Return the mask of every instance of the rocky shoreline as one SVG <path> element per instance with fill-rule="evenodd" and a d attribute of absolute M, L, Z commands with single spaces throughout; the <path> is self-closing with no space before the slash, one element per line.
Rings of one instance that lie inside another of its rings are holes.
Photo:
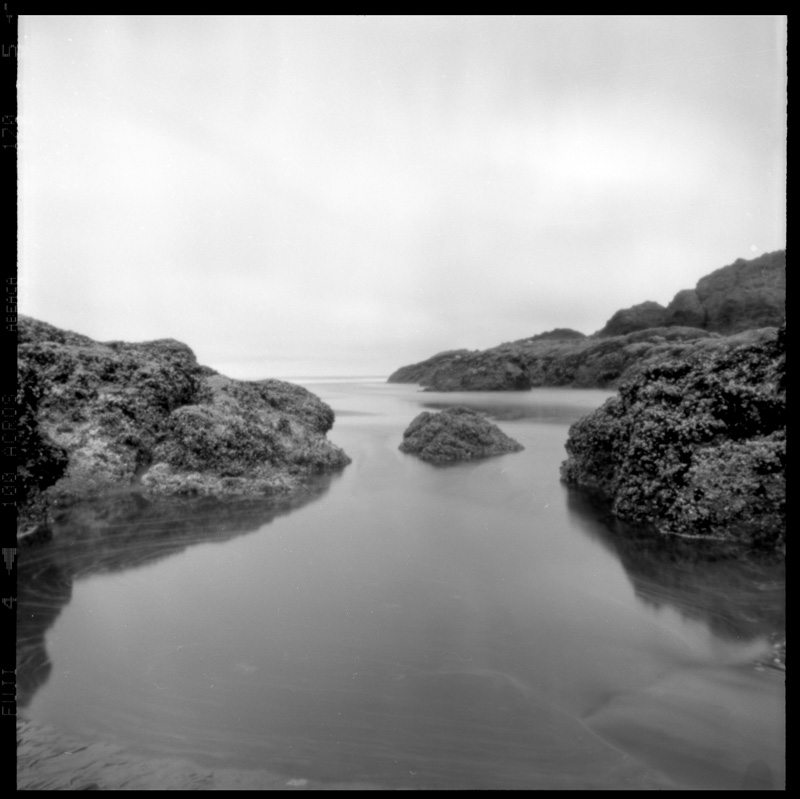
<path fill-rule="evenodd" d="M 619 396 L 571 427 L 561 478 L 567 483 L 606 496 L 618 518 L 651 525 L 666 534 L 725 539 L 782 552 L 785 539 L 785 251 L 777 251 L 749 261 L 740 259 L 700 280 L 695 289 L 680 291 L 666 309 L 651 301 L 618 312 L 592 337 L 564 327 L 483 351 L 451 350 L 393 372 L 388 382 L 415 382 L 429 391 L 509 391 L 544 386 L 619 388 Z M 188 346 L 170 339 L 142 343 L 102 342 L 24 316 L 19 318 L 17 406 L 21 457 L 18 472 L 18 533 L 23 539 L 48 526 L 56 509 L 115 490 L 133 488 L 152 499 L 267 497 L 298 492 L 314 478 L 343 469 L 351 459 L 325 437 L 335 421 L 332 409 L 304 388 L 278 380 L 235 381 L 199 364 Z M 459 414 L 421 414 L 406 431 L 401 449 L 436 463 L 515 450 L 495 431 L 484 431 L 464 408 Z"/>
<path fill-rule="evenodd" d="M 668 307 L 649 301 L 616 312 L 601 330 L 591 336 L 569 329 L 561 328 L 480 351 L 461 349 L 441 352 L 423 361 L 399 368 L 388 377 L 389 382 L 420 384 L 427 391 L 495 391 L 524 390 L 537 387 L 615 388 L 649 362 L 688 355 L 692 347 L 726 347 L 731 336 L 736 344 L 759 334 L 755 331 L 776 328 L 785 321 L 785 251 L 780 250 L 751 260 L 740 259 L 703 277 L 695 288 L 679 291 Z"/>
<path fill-rule="evenodd" d="M 612 515 L 619 519 L 653 527 L 662 534 L 727 541 L 779 553 L 785 552 L 785 251 L 781 250 L 750 260 L 740 259 L 702 278 L 695 288 L 679 291 L 667 308 L 650 301 L 616 312 L 601 330 L 589 337 L 570 329 L 559 329 L 481 351 L 451 350 L 394 371 L 388 382 L 418 383 L 427 391 L 516 391 L 536 387 L 619 388 L 619 395 L 571 427 L 561 472 L 563 482 L 597 494 L 610 502 Z"/>
<path fill-rule="evenodd" d="M 260 497 L 299 491 L 314 477 L 342 469 L 351 459 L 325 436 L 334 423 L 334 411 L 305 388 L 278 380 L 236 381 L 198 364 L 190 347 L 170 339 L 142 343 L 100 342 L 22 315 L 18 325 L 18 371 L 17 396 L 20 455 L 19 468 L 18 534 L 24 536 L 49 523 L 54 509 L 119 488 L 133 487 L 152 498 L 212 496 L 217 497 Z"/>
<path fill-rule="evenodd" d="M 471 391 L 515 391 L 543 387 L 597 388 L 614 389 L 647 360 L 679 356 L 697 346 L 711 347 L 726 344 L 727 337 L 697 329 L 696 328 L 655 328 L 607 338 L 588 337 L 559 339 L 535 337 L 505 344 L 483 351 L 456 350 L 438 354 L 425 361 L 398 369 L 387 380 L 391 383 L 419 383 L 425 391 L 438 392 Z M 744 337 L 756 335 L 751 330 L 738 335 Z"/>

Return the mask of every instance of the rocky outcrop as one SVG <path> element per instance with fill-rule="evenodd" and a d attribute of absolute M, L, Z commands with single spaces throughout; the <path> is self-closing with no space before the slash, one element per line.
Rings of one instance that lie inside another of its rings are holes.
<path fill-rule="evenodd" d="M 565 339 L 541 339 L 535 337 L 505 344 L 483 351 L 458 351 L 454 354 L 442 353 L 429 360 L 397 371 L 389 377 L 389 382 L 417 382 L 424 386 L 426 391 L 496 391 L 523 390 L 544 386 L 595 387 L 614 388 L 628 371 L 649 357 L 654 357 L 666 350 L 685 349 L 704 339 L 720 339 L 718 335 L 693 328 L 655 328 L 619 336 L 601 339 L 588 337 Z"/>
<path fill-rule="evenodd" d="M 421 380 L 427 391 L 486 391 L 530 389 L 530 383 L 525 362 L 512 351 L 503 350 L 502 352 L 486 351 L 458 355 L 449 360 L 441 359 L 429 369 L 422 370 Z M 400 382 L 395 374 L 389 377 L 389 382 Z"/>
<path fill-rule="evenodd" d="M 20 452 L 17 471 L 17 497 L 23 506 L 17 510 L 23 516 L 42 518 L 46 513 L 46 500 L 43 492 L 63 477 L 68 465 L 67 451 L 56 444 L 40 430 L 38 419 L 38 409 L 43 389 L 36 370 L 24 362 L 18 362 L 16 403 L 17 407 L 17 441 Z"/>
<path fill-rule="evenodd" d="M 150 495 L 258 496 L 296 491 L 313 475 L 342 468 L 350 461 L 344 452 L 325 438 L 334 421 L 333 411 L 309 391 L 278 380 L 234 381 L 198 364 L 188 346 L 169 339 L 140 343 L 100 342 L 26 317 L 20 317 L 18 339 L 18 407 L 23 430 L 19 474 L 24 491 L 17 514 L 24 530 L 45 519 L 50 507 L 134 484 Z"/>
<path fill-rule="evenodd" d="M 666 309 L 656 302 L 647 302 L 616 312 L 601 331 L 589 337 L 570 329 L 561 328 L 481 351 L 457 350 L 443 352 L 424 361 L 400 368 L 388 378 L 388 382 L 417 383 L 431 391 L 497 391 L 520 390 L 543 386 L 557 386 L 614 388 L 643 363 L 663 356 L 663 345 L 726 336 L 742 332 L 780 326 L 785 318 L 785 251 L 777 251 L 749 261 L 739 260 L 710 274 L 699 281 L 696 288 L 679 291 Z"/>
<path fill-rule="evenodd" d="M 739 259 L 732 264 L 715 271 L 700 280 L 696 287 L 697 296 L 705 311 L 706 317 L 704 328 L 710 331 L 727 334 L 749 329 L 770 326 L 779 326 L 785 319 L 786 275 L 785 251 L 776 251 L 751 260 Z"/>
<path fill-rule="evenodd" d="M 436 464 L 445 464 L 520 451 L 524 447 L 506 434 L 482 414 L 468 407 L 456 406 L 437 413 L 423 412 L 416 417 L 405 431 L 399 449 L 404 452 L 415 455 L 428 462 Z"/>
<path fill-rule="evenodd" d="M 632 332 L 664 326 L 666 309 L 657 302 L 647 301 L 640 304 L 616 312 L 597 335 L 603 337 L 625 335 Z"/>
<path fill-rule="evenodd" d="M 546 340 L 559 340 L 557 341 L 582 339 L 586 338 L 585 334 L 569 328 L 556 328 L 530 337 L 529 341 Z"/>
<path fill-rule="evenodd" d="M 681 358 L 663 358 L 643 367 L 636 378 L 620 386 L 619 395 L 571 427 L 566 447 L 569 456 L 562 466 L 562 479 L 569 484 L 596 491 L 611 500 L 613 513 L 624 521 L 650 524 L 664 534 L 718 538 L 779 551 L 785 547 L 785 326 L 757 340 L 742 344 L 738 338 L 722 339 L 726 345 L 696 350 Z"/>
<path fill-rule="evenodd" d="M 456 363 L 463 358 L 476 354 L 477 351 L 472 351 L 465 349 L 460 349 L 441 352 L 421 362 L 403 367 L 397 370 L 389 377 L 388 382 L 427 384 L 440 366 Z"/>
<path fill-rule="evenodd" d="M 695 289 L 686 289 L 678 292 L 665 310 L 664 319 L 664 324 L 670 326 L 681 325 L 691 327 L 704 328 L 706 324 L 706 312 Z"/>
<path fill-rule="evenodd" d="M 686 289 L 678 292 L 666 309 L 654 302 L 646 302 L 615 313 L 597 336 L 621 335 L 650 327 L 690 326 L 726 335 L 752 329 L 779 326 L 785 319 L 786 278 L 785 273 L 785 250 L 765 254 L 752 260 L 737 259 L 734 263 L 716 270 L 699 281 L 694 289 Z"/>

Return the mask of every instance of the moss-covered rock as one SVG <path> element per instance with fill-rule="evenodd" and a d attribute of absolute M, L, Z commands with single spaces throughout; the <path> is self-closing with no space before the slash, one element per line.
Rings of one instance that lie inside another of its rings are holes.
<path fill-rule="evenodd" d="M 55 444 L 40 428 L 38 420 L 38 406 L 44 391 L 35 370 L 25 363 L 19 362 L 17 376 L 17 417 L 16 421 L 17 441 L 20 451 L 17 472 L 17 497 L 21 499 L 23 512 L 40 519 L 47 513 L 43 492 L 63 477 L 68 465 L 68 458 L 65 449 Z"/>
<path fill-rule="evenodd" d="M 495 424 L 488 420 L 482 413 L 463 406 L 456 406 L 437 413 L 423 412 L 414 418 L 404 433 L 399 449 L 404 452 L 415 455 L 428 462 L 436 464 L 444 464 L 520 451 L 525 447 L 508 436 Z"/>
<path fill-rule="evenodd" d="M 566 447 L 569 458 L 562 464 L 562 477 L 567 483 L 595 490 L 612 500 L 613 514 L 632 522 L 652 524 L 663 533 L 727 539 L 780 550 L 785 544 L 785 326 L 758 340 L 723 347 L 696 349 L 685 359 L 666 358 L 649 362 L 634 379 L 621 385 L 619 395 L 571 427 Z"/>
<path fill-rule="evenodd" d="M 342 468 L 350 459 L 325 437 L 334 420 L 333 410 L 304 388 L 277 380 L 235 381 L 198 364 L 189 347 L 171 339 L 143 343 L 99 342 L 27 317 L 20 317 L 18 344 L 18 407 L 21 436 L 20 481 L 23 491 L 18 517 L 23 531 L 47 519 L 50 504 L 62 504 L 135 483 L 152 495 L 254 496 L 297 490 L 313 475 Z"/>

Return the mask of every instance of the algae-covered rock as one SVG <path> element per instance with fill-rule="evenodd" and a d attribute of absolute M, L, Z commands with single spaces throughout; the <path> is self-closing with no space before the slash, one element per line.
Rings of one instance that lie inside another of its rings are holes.
<path fill-rule="evenodd" d="M 42 518 L 46 513 L 46 502 L 42 493 L 58 481 L 65 473 L 68 463 L 67 452 L 51 440 L 40 429 L 37 416 L 39 403 L 42 396 L 42 387 L 35 370 L 27 364 L 19 362 L 17 374 L 17 410 L 16 429 L 20 455 L 18 461 L 16 486 L 17 498 L 21 500 L 30 515 Z"/>
<path fill-rule="evenodd" d="M 463 406 L 456 406 L 437 413 L 423 412 L 414 418 L 404 433 L 399 449 L 404 452 L 415 455 L 430 463 L 443 464 L 520 451 L 524 449 L 523 445 L 506 435 L 499 427 L 477 411 Z"/>
<path fill-rule="evenodd" d="M 620 387 L 619 395 L 571 427 L 566 447 L 569 458 L 562 464 L 562 478 L 568 483 L 598 491 L 611 500 L 613 513 L 621 519 L 653 525 L 663 533 L 726 539 L 775 550 L 785 547 L 785 326 L 753 341 L 726 348 L 697 348 L 684 359 L 667 358 L 650 362 L 638 376 Z"/>
<path fill-rule="evenodd" d="M 346 454 L 325 438 L 335 419 L 332 409 L 304 388 L 277 380 L 234 381 L 198 364 L 192 351 L 184 344 L 168 339 L 142 343 L 99 342 L 27 317 L 20 317 L 18 344 L 18 409 L 25 435 L 20 437 L 20 483 L 23 490 L 18 515 L 23 530 L 47 519 L 47 507 L 134 484 L 153 495 L 255 496 L 298 490 L 311 476 L 338 469 L 350 462 Z"/>

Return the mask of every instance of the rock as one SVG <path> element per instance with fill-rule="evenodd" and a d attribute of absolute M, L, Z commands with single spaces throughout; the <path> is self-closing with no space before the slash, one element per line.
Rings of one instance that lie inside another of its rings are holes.
<path fill-rule="evenodd" d="M 705 328 L 711 331 L 728 334 L 748 329 L 781 325 L 785 318 L 786 280 L 785 251 L 779 250 L 748 261 L 741 259 L 706 276 L 697 283 L 696 294 L 706 313 Z"/>
<path fill-rule="evenodd" d="M 695 289 L 686 289 L 678 292 L 667 307 L 664 320 L 664 326 L 683 326 L 705 328 L 706 324 L 706 312 Z"/>
<path fill-rule="evenodd" d="M 476 391 L 521 390 L 530 388 L 530 383 L 524 363 L 513 355 L 504 353 L 498 357 L 496 353 L 490 351 L 485 353 L 471 353 L 441 364 L 428 376 L 428 389 L 435 391 Z"/>
<path fill-rule="evenodd" d="M 68 463 L 67 451 L 53 442 L 41 431 L 38 421 L 38 409 L 43 390 L 36 371 L 24 362 L 19 362 L 17 376 L 17 441 L 20 452 L 17 471 L 17 498 L 28 512 L 18 530 L 18 537 L 37 541 L 46 538 L 46 502 L 42 493 L 58 481 L 65 473 Z"/>
<path fill-rule="evenodd" d="M 664 325 L 666 309 L 657 302 L 647 301 L 640 304 L 616 312 L 597 335 L 601 337 L 618 336 L 650 328 L 660 327 Z"/>
<path fill-rule="evenodd" d="M 689 289 L 678 292 L 667 308 L 664 324 L 694 326 L 727 335 L 750 329 L 779 326 L 785 319 L 785 298 L 786 288 L 785 265 L 785 251 L 775 251 L 751 260 L 739 259 L 732 264 L 716 270 L 699 281 L 695 289 Z"/>
<path fill-rule="evenodd" d="M 786 449 L 785 326 L 742 343 L 740 338 L 721 339 L 714 347 L 698 347 L 685 357 L 652 359 L 639 375 L 621 386 L 618 395 L 571 427 L 566 447 L 569 458 L 560 467 L 563 481 L 598 492 L 612 501 L 612 513 L 623 520 L 651 525 L 664 534 L 724 539 L 754 547 L 782 551 L 785 546 L 785 455 Z"/>
<path fill-rule="evenodd" d="M 458 349 L 438 353 L 422 362 L 399 368 L 389 377 L 387 382 L 402 383 L 412 383 L 427 384 L 436 370 L 443 364 L 449 365 L 473 354 L 469 349 Z"/>
<path fill-rule="evenodd" d="M 546 340 L 561 340 L 582 339 L 586 337 L 584 333 L 568 328 L 556 328 L 530 337 L 529 341 Z"/>
<path fill-rule="evenodd" d="M 558 386 L 614 388 L 650 357 L 662 357 L 656 347 L 678 341 L 692 341 L 779 326 L 785 318 L 785 251 L 777 251 L 749 261 L 739 260 L 702 278 L 694 289 L 686 289 L 677 293 L 667 308 L 655 302 L 647 302 L 616 312 L 601 331 L 589 337 L 568 328 L 560 328 L 482 351 L 454 350 L 443 352 L 424 361 L 400 368 L 389 377 L 388 382 L 417 383 L 432 391 L 476 391 L 521 390 L 543 386 Z"/>
<path fill-rule="evenodd" d="M 663 349 L 686 349 L 699 340 L 720 337 L 695 328 L 653 328 L 625 335 L 603 338 L 586 337 L 562 339 L 542 339 L 535 337 L 505 344 L 483 351 L 461 351 L 456 355 L 442 353 L 429 360 L 397 371 L 389 378 L 389 382 L 420 382 L 427 391 L 492 391 L 525 390 L 538 386 L 615 387 L 625 375 L 652 354 Z"/>
<path fill-rule="evenodd" d="M 306 389 L 277 380 L 237 382 L 199 365 L 188 346 L 169 339 L 141 343 L 101 342 L 22 316 L 19 320 L 18 354 L 19 372 L 18 401 L 23 427 L 19 473 L 23 490 L 18 516 L 24 527 L 47 521 L 48 507 L 135 484 L 150 495 L 254 496 L 298 490 L 311 476 L 344 467 L 350 459 L 324 436 L 334 422 L 334 412 Z"/>
<path fill-rule="evenodd" d="M 621 335 L 651 327 L 670 326 L 698 327 L 713 332 L 729 334 L 745 330 L 779 326 L 785 320 L 785 250 L 765 254 L 752 260 L 739 259 L 734 263 L 716 270 L 700 280 L 694 289 L 686 289 L 678 292 L 666 309 L 654 302 L 647 302 L 616 312 L 598 335 L 603 336 Z"/>
<path fill-rule="evenodd" d="M 416 417 L 405 431 L 399 449 L 404 452 L 416 455 L 429 463 L 443 464 L 520 451 L 525 448 L 508 436 L 496 425 L 479 412 L 462 406 L 456 406 L 437 413 L 423 412 Z"/>

